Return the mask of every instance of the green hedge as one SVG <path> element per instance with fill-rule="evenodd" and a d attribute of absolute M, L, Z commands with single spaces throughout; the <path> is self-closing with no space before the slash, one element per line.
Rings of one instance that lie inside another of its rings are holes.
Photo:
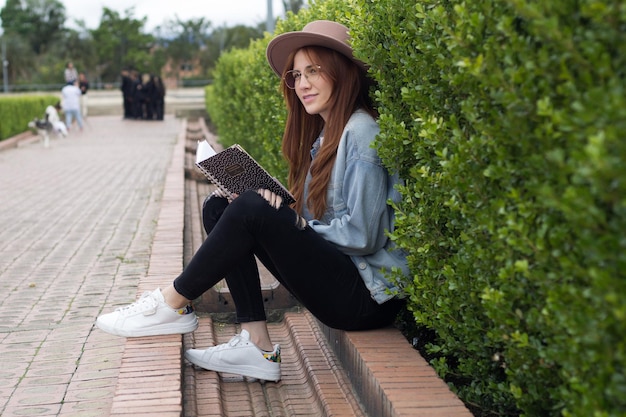
<path fill-rule="evenodd" d="M 53 104 L 59 101 L 58 97 L 50 95 L 27 95 L 21 96 L 0 97 L 0 141 L 29 130 L 27 124 L 35 118 L 43 118 L 45 113 L 45 109 L 48 105 Z"/>
<path fill-rule="evenodd" d="M 355 53 L 369 64 L 379 86 L 376 96 L 380 112 L 379 152 L 390 169 L 399 170 L 406 182 L 393 239 L 409 252 L 412 277 L 399 277 L 417 325 L 433 330 L 437 338 L 428 346 L 432 365 L 477 415 L 573 416 L 626 416 L 626 273 L 626 88 L 626 3 L 617 0 L 481 1 L 328 0 L 312 2 L 309 8 L 278 23 L 276 33 L 302 28 L 310 20 L 328 18 L 353 27 Z M 221 57 L 207 108 L 223 141 L 247 144 L 273 169 L 281 169 L 280 144 L 284 112 L 277 81 L 264 60 L 268 36 L 245 49 Z"/>
<path fill-rule="evenodd" d="M 285 115 L 278 111 L 283 107 L 278 91 L 278 84 L 266 65 L 256 57 L 264 46 L 268 41 L 268 37 L 263 40 L 253 41 L 248 50 L 234 50 L 222 56 L 220 63 L 212 75 L 213 83 L 207 89 L 207 112 L 216 127 L 222 145 L 227 147 L 238 142 L 268 170 L 284 180 L 286 176 L 286 166 L 280 155 L 280 145 Z M 275 109 L 268 112 L 263 109 Z"/>
<path fill-rule="evenodd" d="M 623 2 L 554 0 L 550 2 L 499 2 L 425 1 L 414 6 L 400 1 L 363 2 L 369 6 L 359 33 L 359 48 L 370 58 L 380 85 L 379 99 L 383 110 L 381 148 L 389 163 L 397 161 L 407 182 L 399 217 L 398 242 L 410 251 L 413 279 L 407 290 L 417 322 L 434 329 L 442 340 L 431 348 L 443 356 L 434 364 L 442 376 L 458 377 L 467 384 L 457 387 L 464 400 L 506 415 L 518 408 L 528 415 L 625 415 L 626 383 L 624 379 L 626 316 L 625 246 L 626 146 L 626 93 L 624 89 L 626 9 Z"/>

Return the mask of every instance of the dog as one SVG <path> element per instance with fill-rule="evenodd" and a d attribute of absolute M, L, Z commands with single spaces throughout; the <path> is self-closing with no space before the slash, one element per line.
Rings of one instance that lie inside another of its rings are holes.
<path fill-rule="evenodd" d="M 51 134 L 54 133 L 56 137 L 67 137 L 68 131 L 65 123 L 60 120 L 57 111 L 60 107 L 59 102 L 54 106 L 51 105 L 46 108 L 45 115 L 45 119 L 34 118 L 28 125 L 29 128 L 37 131 L 39 135 L 42 139 L 45 147 L 49 147 L 49 139 Z"/>
<path fill-rule="evenodd" d="M 49 141 L 50 135 L 54 130 L 52 123 L 47 120 L 35 118 L 28 123 L 28 127 L 33 130 L 36 130 L 38 134 L 41 138 L 45 148 L 49 147 Z"/>

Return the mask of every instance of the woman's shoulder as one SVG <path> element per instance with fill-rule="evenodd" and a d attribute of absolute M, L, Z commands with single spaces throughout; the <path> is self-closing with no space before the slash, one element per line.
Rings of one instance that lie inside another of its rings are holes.
<path fill-rule="evenodd" d="M 367 131 L 373 129 L 378 130 L 378 123 L 370 114 L 363 110 L 356 110 L 351 116 L 348 121 L 346 125 L 346 129 L 355 130 L 359 130 L 359 129 Z"/>
<path fill-rule="evenodd" d="M 372 146 L 379 132 L 379 127 L 377 121 L 368 113 L 358 109 L 350 118 L 344 130 L 344 134 L 342 140 L 346 155 L 358 156 L 357 159 L 369 160 L 378 163 L 378 157 L 376 149 Z"/>
<path fill-rule="evenodd" d="M 358 110 L 352 114 L 352 115 L 348 121 L 344 130 L 345 135 L 349 138 L 350 141 L 355 141 L 363 144 L 367 146 L 375 139 L 379 132 L 379 127 L 377 121 L 368 113 L 362 110 Z"/>

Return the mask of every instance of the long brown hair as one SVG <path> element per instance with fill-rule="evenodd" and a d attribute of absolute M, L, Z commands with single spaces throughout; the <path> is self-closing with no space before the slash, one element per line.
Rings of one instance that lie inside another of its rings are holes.
<path fill-rule="evenodd" d="M 376 117 L 369 94 L 371 82 L 363 70 L 343 55 L 333 50 L 323 47 L 309 46 L 301 49 L 312 62 L 321 66 L 321 75 L 332 85 L 332 94 L 330 98 L 330 111 L 325 124 L 321 116 L 308 114 L 300 102 L 295 92 L 282 83 L 282 88 L 288 112 L 282 144 L 282 151 L 289 164 L 288 185 L 296 200 L 295 209 L 301 213 L 304 204 L 317 219 L 321 218 L 326 209 L 326 193 L 341 136 L 350 116 L 359 108 Z M 324 140 L 312 164 L 310 152 L 312 145 L 324 128 Z M 307 202 L 303 202 L 305 180 L 310 167 L 312 179 L 309 185 Z M 293 68 L 295 54 L 300 50 L 291 53 L 282 75 Z"/>

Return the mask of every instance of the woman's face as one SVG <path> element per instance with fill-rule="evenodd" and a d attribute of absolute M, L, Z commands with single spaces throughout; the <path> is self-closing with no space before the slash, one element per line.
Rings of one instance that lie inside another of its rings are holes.
<path fill-rule="evenodd" d="M 309 57 L 304 51 L 300 50 L 294 55 L 294 61 L 293 70 L 298 71 L 302 74 L 299 80 L 295 85 L 295 91 L 306 112 L 312 115 L 319 114 L 326 122 L 330 109 L 330 99 L 333 87 L 324 75 L 323 68 L 320 69 L 320 75 L 314 80 L 309 80 L 304 74 L 308 73 L 306 69 L 313 68 L 319 63 L 311 62 Z"/>

